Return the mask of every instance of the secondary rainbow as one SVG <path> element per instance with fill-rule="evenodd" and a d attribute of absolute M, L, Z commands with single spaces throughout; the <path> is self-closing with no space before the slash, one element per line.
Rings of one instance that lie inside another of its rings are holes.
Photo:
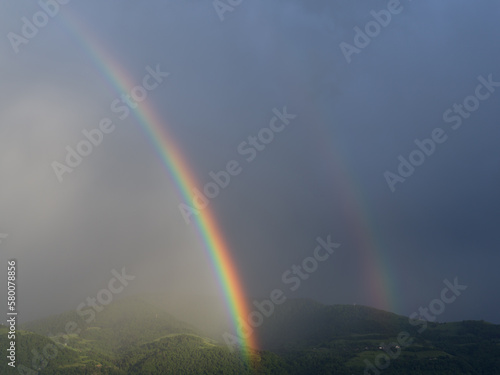
<path fill-rule="evenodd" d="M 251 348 L 257 348 L 255 336 L 250 335 L 246 337 L 239 322 L 246 319 L 250 311 L 248 307 L 247 300 L 232 259 L 230 250 L 219 228 L 215 217 L 208 206 L 193 216 L 222 289 L 229 310 L 233 325 L 240 340 L 239 344 L 246 359 L 250 359 Z M 157 115 L 153 107 L 145 101 L 132 111 L 159 154 L 163 163 L 172 177 L 184 202 L 191 202 L 190 189 L 199 186 L 181 152 L 172 138 L 167 132 L 164 121 Z M 81 43 L 90 57 L 119 94 L 129 93 L 132 88 L 140 83 L 131 79 L 125 71 L 106 50 L 88 28 L 83 25 L 75 16 L 65 11 L 66 23 L 67 27 Z M 152 64 L 153 69 L 156 64 Z"/>
<path fill-rule="evenodd" d="M 322 108 L 319 106 L 312 111 L 312 122 L 317 125 L 315 130 L 319 135 L 317 139 L 318 147 L 324 151 L 326 160 L 330 161 L 328 167 L 335 182 L 342 194 L 342 207 L 350 233 L 355 240 L 353 244 L 360 255 L 359 262 L 361 271 L 359 277 L 361 282 L 369 292 L 369 298 L 365 303 L 370 306 L 393 312 L 399 312 L 397 283 L 394 273 L 395 266 L 391 265 L 391 261 L 385 253 L 383 242 L 377 235 L 375 222 L 370 217 L 370 213 L 364 200 L 361 183 L 356 183 L 355 177 L 349 172 L 348 163 L 340 151 L 343 148 L 335 144 L 337 138 L 333 133 L 332 127 L 329 125 L 331 120 L 324 116 Z"/>

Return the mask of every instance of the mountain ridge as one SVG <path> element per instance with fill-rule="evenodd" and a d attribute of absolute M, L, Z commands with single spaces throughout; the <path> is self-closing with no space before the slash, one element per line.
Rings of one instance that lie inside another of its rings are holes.
<path fill-rule="evenodd" d="M 427 323 L 428 327 L 423 333 L 418 332 L 420 321 L 414 324 L 406 317 L 367 306 L 355 305 L 327 305 L 308 299 L 291 299 L 276 308 L 255 331 L 261 346 L 250 351 L 251 362 L 247 362 L 238 351 L 234 352 L 221 343 L 203 335 L 197 328 L 183 322 L 168 312 L 145 302 L 140 296 L 118 299 L 95 314 L 95 319 L 82 325 L 82 317 L 74 312 L 68 312 L 24 324 L 20 328 L 24 329 L 22 336 L 34 343 L 39 353 L 43 350 L 37 343 L 47 345 L 54 330 L 62 328 L 72 319 L 80 319 L 80 334 L 67 334 L 64 343 L 57 344 L 62 356 L 49 360 L 50 364 L 40 374 L 83 374 L 100 369 L 97 373 L 116 374 L 218 374 L 290 374 L 294 375 L 323 374 L 360 374 L 367 370 L 368 363 L 375 367 L 380 356 L 390 355 L 390 366 L 383 370 L 385 374 L 450 374 L 485 375 L 500 374 L 500 325 L 478 321 L 467 321 L 447 323 Z M 398 348 L 398 338 L 405 331 L 412 344 Z M 370 374 L 382 370 L 372 366 Z"/>

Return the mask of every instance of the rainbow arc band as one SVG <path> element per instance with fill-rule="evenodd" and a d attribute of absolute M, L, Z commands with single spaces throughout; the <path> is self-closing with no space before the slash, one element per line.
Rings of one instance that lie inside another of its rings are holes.
<path fill-rule="evenodd" d="M 200 238 L 204 244 L 219 283 L 223 291 L 232 322 L 241 340 L 240 344 L 241 352 L 249 362 L 252 356 L 252 349 L 258 348 L 257 342 L 254 335 L 245 337 L 238 322 L 249 314 L 247 299 L 237 273 L 237 269 L 231 257 L 231 252 L 227 244 L 212 212 L 207 208 L 195 217 L 195 221 L 200 234 Z M 176 145 L 175 141 L 167 132 L 164 121 L 160 118 L 152 106 L 146 101 L 135 108 L 132 112 L 145 132 L 169 173 L 173 178 L 181 196 L 184 201 L 190 201 L 189 193 L 192 187 L 199 186 L 192 174 L 184 156 Z M 89 28 L 84 25 L 68 9 L 64 9 L 63 22 L 81 44 L 107 81 L 111 83 L 118 93 L 128 93 L 135 85 L 133 79 L 111 55 L 108 50 Z"/>

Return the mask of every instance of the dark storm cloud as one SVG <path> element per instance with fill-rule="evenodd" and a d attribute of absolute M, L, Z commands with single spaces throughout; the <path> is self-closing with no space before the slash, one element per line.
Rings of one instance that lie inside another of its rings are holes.
<path fill-rule="evenodd" d="M 500 81 L 498 42 L 498 4 L 490 0 L 479 5 L 468 2 L 401 1 L 402 12 L 393 15 L 389 24 L 347 63 L 339 44 L 354 43 L 355 27 L 364 28 L 373 18 L 369 11 L 387 10 L 389 2 L 273 1 L 244 1 L 221 21 L 210 2 L 155 2 L 74 2 L 65 6 L 97 35 L 109 53 L 128 71 L 133 82 L 140 83 L 147 65 L 159 64 L 172 75 L 146 99 L 159 111 L 164 122 L 189 161 L 201 187 L 210 180 L 209 172 L 223 170 L 229 160 L 238 160 L 243 171 L 210 203 L 228 240 L 246 288 L 251 296 L 266 296 L 274 287 L 285 287 L 281 279 L 283 272 L 309 254 L 317 237 L 331 234 L 343 247 L 291 296 L 308 296 L 327 303 L 374 303 L 364 276 L 365 249 L 359 248 L 360 220 L 366 220 L 376 238 L 372 239 L 395 287 L 398 313 L 409 313 L 432 300 L 441 289 L 442 279 L 458 277 L 470 287 L 442 317 L 497 319 L 498 306 L 492 302 L 496 243 L 499 171 L 496 142 L 499 132 L 498 89 L 455 132 L 443 120 L 443 112 L 473 93 L 480 75 Z M 118 121 L 108 107 L 117 94 L 57 17 L 15 55 L 6 37 L 3 41 L 1 62 L 2 172 L 5 179 L 2 231 L 11 234 L 1 259 L 18 256 L 23 277 L 25 306 L 31 310 L 29 317 L 72 308 L 107 282 L 112 268 L 128 267 L 138 276 L 130 291 L 165 291 L 183 295 L 218 295 L 213 273 L 192 226 L 186 226 L 177 205 L 184 202 L 134 118 Z M 81 129 L 93 127 L 106 115 L 116 120 L 117 129 L 60 185 L 49 164 L 64 157 L 64 148 L 81 140 Z M 406 158 L 416 148 L 414 140 L 428 138 L 436 127 L 444 128 L 449 138 L 392 193 L 383 175 L 385 171 L 397 172 L 399 154 Z M 268 125 L 274 110 L 286 108 L 297 117 L 250 163 L 238 151 L 239 145 Z M 9 10 L 14 15 L 2 23 L 2 36 L 21 27 L 20 17 L 34 14 L 36 5 Z M 35 299 L 42 294 L 46 302 Z"/>

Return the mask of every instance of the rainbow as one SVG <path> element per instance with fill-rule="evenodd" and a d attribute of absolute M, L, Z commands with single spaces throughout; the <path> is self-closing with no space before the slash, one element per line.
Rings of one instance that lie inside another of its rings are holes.
<path fill-rule="evenodd" d="M 351 237 L 356 241 L 352 243 L 359 253 L 360 278 L 369 295 L 369 299 L 365 303 L 369 306 L 388 311 L 399 313 L 397 285 L 393 270 L 397 268 L 391 265 L 391 261 L 385 254 L 383 243 L 374 230 L 376 226 L 371 218 L 367 208 L 368 204 L 364 204 L 364 197 L 361 189 L 362 183 L 356 183 L 355 177 L 347 170 L 348 163 L 339 151 L 343 147 L 331 147 L 336 138 L 332 133 L 331 128 L 325 125 L 332 121 L 322 114 L 326 111 L 319 106 L 311 111 L 312 122 L 319 125 L 317 131 L 321 135 L 317 137 L 318 146 L 328 154 L 325 158 L 331 162 L 328 166 L 331 175 L 335 177 L 335 182 L 342 194 L 343 211 L 350 230 Z"/>
<path fill-rule="evenodd" d="M 396 311 L 396 284 L 392 279 L 390 260 L 384 258 L 381 241 L 377 239 L 369 219 L 369 214 L 364 208 L 362 191 L 355 182 L 355 178 L 349 174 L 345 167 L 347 163 L 337 150 L 341 147 L 332 147 L 331 141 L 332 137 L 331 130 L 324 125 L 332 121 L 320 115 L 324 112 L 319 107 L 310 114 L 313 123 L 317 125 L 319 134 L 318 142 L 326 142 L 321 149 L 328 150 L 329 170 L 343 194 L 344 212 L 353 235 L 357 242 L 354 244 L 360 253 L 360 263 L 362 281 L 369 291 L 371 298 L 366 304 L 389 311 Z M 245 321 L 250 311 L 244 291 L 237 274 L 237 270 L 231 258 L 231 252 L 217 223 L 215 216 L 207 207 L 194 216 L 196 225 L 224 295 L 225 301 L 234 327 L 240 339 L 241 352 L 249 363 L 252 358 L 252 349 L 259 348 L 255 337 L 247 336 L 240 322 Z M 192 174 L 184 156 L 177 146 L 174 140 L 167 132 L 164 121 L 157 115 L 153 107 L 146 100 L 132 112 L 152 143 L 167 170 L 174 180 L 183 202 L 191 202 L 190 191 L 192 187 L 200 186 Z M 114 58 L 106 50 L 99 39 L 66 8 L 63 12 L 67 20 L 63 20 L 104 76 L 118 93 L 127 93 L 137 84 Z"/>
<path fill-rule="evenodd" d="M 240 322 L 245 321 L 250 311 L 244 291 L 238 276 L 236 268 L 231 258 L 231 252 L 224 238 L 214 215 L 208 207 L 199 211 L 199 215 L 194 215 L 196 224 L 222 290 L 236 332 L 238 336 L 241 352 L 246 360 L 250 361 L 252 350 L 258 347 L 255 337 L 246 334 Z M 132 112 L 149 138 L 167 170 L 173 178 L 180 194 L 185 202 L 191 202 L 190 189 L 199 185 L 174 140 L 167 132 L 164 121 L 157 115 L 153 107 L 145 100 Z M 92 32 L 79 21 L 77 17 L 65 10 L 65 16 L 67 20 L 63 20 L 67 27 L 79 41 L 95 64 L 119 94 L 128 93 L 137 84 L 106 50 Z"/>

